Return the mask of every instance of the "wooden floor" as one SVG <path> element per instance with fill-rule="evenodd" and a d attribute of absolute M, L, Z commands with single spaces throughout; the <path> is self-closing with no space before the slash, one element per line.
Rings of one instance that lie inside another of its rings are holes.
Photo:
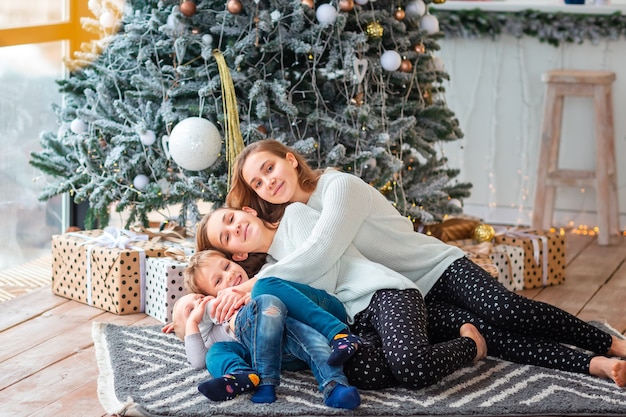
<path fill-rule="evenodd" d="M 78 417 L 107 416 L 97 397 L 97 368 L 91 334 L 91 323 L 95 321 L 129 325 L 159 324 L 156 320 L 142 314 L 118 316 L 53 295 L 47 286 L 0 304 L 0 416 L 43 416 Z M 526 296 L 556 305 L 585 320 L 604 320 L 623 334 L 626 330 L 626 310 L 623 305 L 626 298 L 626 238 L 622 237 L 618 246 L 598 247 L 594 237 L 568 234 L 566 240 L 566 284 L 521 292 Z"/>

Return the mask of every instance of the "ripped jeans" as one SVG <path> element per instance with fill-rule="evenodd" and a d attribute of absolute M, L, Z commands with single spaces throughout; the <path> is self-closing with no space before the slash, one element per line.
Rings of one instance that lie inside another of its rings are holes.
<path fill-rule="evenodd" d="M 214 377 L 235 372 L 255 372 L 261 377 L 260 385 L 279 385 L 281 368 L 288 370 L 300 370 L 310 368 L 316 378 L 320 391 L 326 394 L 337 384 L 349 385 L 342 366 L 331 366 L 326 363 L 331 351 L 326 337 L 305 324 L 287 316 L 287 308 L 277 297 L 265 294 L 256 296 L 238 312 L 235 325 L 236 336 L 239 342 L 218 342 L 211 347 L 206 357 L 207 370 Z"/>

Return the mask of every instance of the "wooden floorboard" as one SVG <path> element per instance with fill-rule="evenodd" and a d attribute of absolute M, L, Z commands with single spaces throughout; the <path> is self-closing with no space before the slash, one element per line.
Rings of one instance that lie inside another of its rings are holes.
<path fill-rule="evenodd" d="M 50 416 L 77 417 L 97 417 L 108 416 L 98 401 L 97 390 L 98 371 L 91 334 L 91 324 L 95 321 L 129 325 L 160 324 L 157 320 L 142 314 L 119 316 L 53 295 L 49 285 L 0 304 L 0 415 L 44 417 Z M 561 285 L 522 291 L 525 296 L 553 304 L 574 314 L 585 320 L 598 320 L 606 322 L 621 332 L 626 333 L 626 316 L 623 305 L 626 293 L 626 240 L 622 239 L 618 245 L 607 247 L 598 247 L 595 237 L 568 233 L 566 237 L 566 282 Z"/>

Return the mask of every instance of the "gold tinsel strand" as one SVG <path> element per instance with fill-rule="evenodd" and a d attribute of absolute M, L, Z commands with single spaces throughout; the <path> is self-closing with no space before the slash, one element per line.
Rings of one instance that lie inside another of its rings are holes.
<path fill-rule="evenodd" d="M 233 167 L 236 156 L 243 150 L 244 146 L 243 140 L 240 129 L 238 111 L 234 87 L 229 69 L 222 54 L 218 49 L 214 49 L 212 53 L 217 62 L 221 80 L 222 99 L 225 119 L 225 138 L 226 156 L 228 164 L 228 188 L 230 188 L 230 183 L 233 172 Z"/>

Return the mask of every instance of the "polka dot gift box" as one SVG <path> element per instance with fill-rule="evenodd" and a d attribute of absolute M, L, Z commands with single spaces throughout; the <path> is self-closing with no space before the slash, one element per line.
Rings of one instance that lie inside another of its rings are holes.
<path fill-rule="evenodd" d="M 529 229 L 511 228 L 507 229 L 497 230 L 494 240 L 496 244 L 515 246 L 524 249 L 524 278 L 523 289 L 529 289 L 560 284 L 565 281 L 565 237 L 557 231 L 544 231 Z"/>
<path fill-rule="evenodd" d="M 146 283 L 146 296 L 145 313 L 155 318 L 165 324 L 172 322 L 172 311 L 175 301 L 187 293 L 184 287 L 183 273 L 187 265 L 186 257 L 175 252 L 170 248 L 165 255 L 169 255 L 162 258 L 148 258 L 146 261 L 147 268 Z"/>
<path fill-rule="evenodd" d="M 129 231 L 109 227 L 109 228 L 61 234 L 52 236 L 52 291 L 57 295 L 87 304 L 115 314 L 130 314 L 144 311 L 145 299 L 146 258 L 163 257 L 167 247 L 162 243 L 149 241 L 146 235 L 139 235 Z"/>

